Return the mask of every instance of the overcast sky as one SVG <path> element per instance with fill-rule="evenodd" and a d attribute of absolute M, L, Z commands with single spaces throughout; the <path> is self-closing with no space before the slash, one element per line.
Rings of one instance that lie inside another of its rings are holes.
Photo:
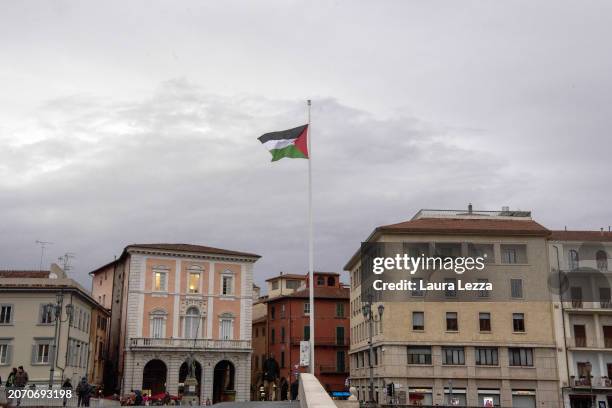
<path fill-rule="evenodd" d="M 535 220 L 550 228 L 598 229 L 612 224 L 610 153 L 612 149 L 612 2 L 606 1 L 287 1 L 129 1 L 103 2 L 6 0 L 0 6 L 0 268 L 38 268 L 40 251 L 34 240 L 53 241 L 45 256 L 46 265 L 67 251 L 75 253 L 73 276 L 89 287 L 87 272 L 116 256 L 129 243 L 184 242 L 254 252 L 264 256 L 255 266 L 257 284 L 280 271 L 299 273 L 307 271 L 306 160 L 284 160 L 270 164 L 270 155 L 255 138 L 266 132 L 305 124 L 305 99 L 313 99 L 312 125 L 316 270 L 339 271 L 374 226 L 408 220 L 419 208 L 465 208 L 470 201 L 478 209 L 499 209 L 504 205 L 533 212 Z"/>

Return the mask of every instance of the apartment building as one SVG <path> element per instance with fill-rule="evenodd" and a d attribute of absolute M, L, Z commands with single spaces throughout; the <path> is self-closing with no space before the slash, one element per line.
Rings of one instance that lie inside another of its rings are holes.
<path fill-rule="evenodd" d="M 556 292 L 563 295 L 555 298 L 555 315 L 557 347 L 564 352 L 558 354 L 558 362 L 560 377 L 560 386 L 563 392 L 564 406 L 574 408 L 588 408 L 593 407 L 604 408 L 612 406 L 612 315 L 610 258 L 612 253 L 612 233 L 602 231 L 553 231 L 549 240 L 549 255 L 551 270 L 560 272 L 561 289 Z"/>
<path fill-rule="evenodd" d="M 23 365 L 29 376 L 30 384 L 47 387 L 52 381 L 54 387 L 59 387 L 68 377 L 75 386 L 83 376 L 87 376 L 91 384 L 102 385 L 99 367 L 103 365 L 104 353 L 99 352 L 99 346 L 92 339 L 98 340 L 103 348 L 109 333 L 97 326 L 99 320 L 108 321 L 110 313 L 95 301 L 85 289 L 72 279 L 56 264 L 52 264 L 49 271 L 15 270 L 0 270 L 0 377 L 6 379 L 12 367 Z"/>
<path fill-rule="evenodd" d="M 377 227 L 365 242 L 398 243 L 417 254 L 437 257 L 480 256 L 486 259 L 486 278 L 493 286 L 492 291 L 482 293 L 482 299 L 466 302 L 458 300 L 456 291 L 444 291 L 439 299 L 427 299 L 431 294 L 416 290 L 408 295 L 416 298 L 406 302 L 374 301 L 371 308 L 373 357 L 369 358 L 370 323 L 364 319 L 363 306 L 368 299 L 362 298 L 362 264 L 359 250 L 344 267 L 351 274 L 351 324 L 350 371 L 351 385 L 356 387 L 359 400 L 369 400 L 370 366 L 373 372 L 374 391 L 372 398 L 380 403 L 392 403 L 415 405 L 495 406 L 508 407 L 560 407 L 553 311 L 548 289 L 548 274 L 547 237 L 550 232 L 532 219 L 528 211 L 473 211 L 470 205 L 468 210 L 421 210 L 409 221 Z M 385 392 L 392 382 L 394 387 L 392 397 Z M 376 311 L 381 303 L 385 313 L 380 317 Z"/>
<path fill-rule="evenodd" d="M 202 401 L 245 401 L 250 399 L 251 328 L 253 263 L 260 257 L 254 254 L 191 244 L 134 244 L 126 247 L 119 258 L 91 272 L 93 279 L 93 296 L 112 307 L 110 330 L 109 361 L 115 365 L 106 368 L 107 379 L 118 392 L 125 393 L 137 388 L 153 395 L 158 395 L 167 392 L 175 396 L 183 392 L 188 370 L 187 361 L 195 360 L 195 375 L 198 382 L 196 393 Z"/>

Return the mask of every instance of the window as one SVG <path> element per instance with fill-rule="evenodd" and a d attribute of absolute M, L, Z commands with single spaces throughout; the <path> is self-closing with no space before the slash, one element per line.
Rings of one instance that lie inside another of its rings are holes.
<path fill-rule="evenodd" d="M 233 293 L 233 276 L 229 275 L 223 275 L 222 278 L 222 295 L 232 295 Z"/>
<path fill-rule="evenodd" d="M 573 249 L 568 251 L 568 262 L 569 270 L 571 271 L 575 270 L 579 268 L 579 256 L 578 251 L 577 251 Z"/>
<path fill-rule="evenodd" d="M 272 290 L 278 290 L 279 286 L 279 282 L 278 279 L 271 282 L 273 283 L 271 284 Z"/>
<path fill-rule="evenodd" d="M 602 250 L 598 250 L 596 253 L 596 260 L 597 268 L 600 272 L 604 272 L 604 273 L 608 271 L 608 265 L 607 254 L 606 252 Z"/>
<path fill-rule="evenodd" d="M 33 347 L 33 355 L 32 364 L 48 364 L 49 362 L 50 351 L 50 347 L 52 340 L 44 340 L 42 341 L 38 341 Z"/>
<path fill-rule="evenodd" d="M 533 349 L 529 348 L 509 348 L 509 366 L 533 366 Z"/>
<path fill-rule="evenodd" d="M 11 347 L 9 344 L 5 343 L 4 344 L 0 344 L 0 365 L 9 365 L 11 362 Z"/>
<path fill-rule="evenodd" d="M 524 314 L 522 313 L 513 313 L 513 331 L 516 332 L 525 332 L 525 325 Z"/>
<path fill-rule="evenodd" d="M 479 325 L 480 331 L 487 332 L 491 331 L 491 317 L 490 313 L 486 312 L 482 312 L 480 313 L 479 314 Z"/>
<path fill-rule="evenodd" d="M 286 335 L 285 331 L 285 327 L 281 327 L 281 337 L 280 341 L 282 344 L 285 343 L 285 335 Z"/>
<path fill-rule="evenodd" d="M 54 305 L 50 304 L 42 304 L 44 305 L 40 305 L 39 318 L 39 323 L 42 324 L 50 324 L 54 322 Z"/>
<path fill-rule="evenodd" d="M 200 272 L 190 272 L 189 275 L 188 292 L 191 293 L 199 293 L 200 289 Z"/>
<path fill-rule="evenodd" d="M 228 340 L 233 339 L 233 318 L 225 317 L 221 319 L 220 324 L 220 338 L 223 340 Z"/>
<path fill-rule="evenodd" d="M 582 308 L 582 302 L 583 298 L 582 293 L 582 287 L 576 286 L 574 287 L 570 287 L 570 293 L 572 305 L 572 307 L 577 308 Z"/>
<path fill-rule="evenodd" d="M 456 286 L 457 288 L 457 282 L 456 278 L 446 278 L 444 279 L 445 285 L 445 296 L 448 297 L 456 297 L 457 295 Z"/>
<path fill-rule="evenodd" d="M 337 351 L 336 360 L 336 366 L 337 372 L 342 373 L 346 371 L 345 362 L 345 360 L 346 356 L 344 351 Z"/>
<path fill-rule="evenodd" d="M 161 338 L 165 337 L 165 332 L 166 312 L 158 309 L 151 312 L 150 317 L 150 337 L 155 338 Z"/>
<path fill-rule="evenodd" d="M 501 258 L 501 262 L 504 264 L 527 264 L 527 249 L 526 245 L 522 244 L 500 244 Z"/>
<path fill-rule="evenodd" d="M 423 279 L 421 278 L 414 278 L 411 280 L 415 283 L 415 287 L 418 288 L 411 291 L 411 296 L 416 297 L 423 297 L 424 295 L 424 291 L 422 290 L 420 290 Z"/>
<path fill-rule="evenodd" d="M 331 287 L 335 286 L 335 278 L 333 277 L 328 277 L 327 284 L 327 285 Z"/>
<path fill-rule="evenodd" d="M 442 347 L 442 351 L 443 363 L 445 365 L 465 365 L 464 347 Z"/>
<path fill-rule="evenodd" d="M 272 328 L 270 332 L 270 344 L 275 344 L 275 328 Z"/>
<path fill-rule="evenodd" d="M 611 291 L 609 287 L 600 287 L 599 290 L 600 307 L 603 308 L 610 308 L 612 307 L 611 300 Z"/>
<path fill-rule="evenodd" d="M 455 312 L 447 312 L 446 315 L 446 330 L 449 331 L 458 331 L 458 324 L 457 313 Z"/>
<path fill-rule="evenodd" d="M 574 335 L 575 347 L 586 347 L 586 334 L 585 325 L 574 325 Z"/>
<path fill-rule="evenodd" d="M 514 298 L 523 298 L 523 292 L 522 279 L 512 279 L 510 280 L 511 288 L 511 297 Z"/>
<path fill-rule="evenodd" d="M 487 290 L 479 290 L 478 293 L 478 297 L 489 297 L 489 291 Z M 480 278 L 476 280 L 479 283 L 483 283 L 485 284 L 489 282 L 488 279 L 482 278 Z"/>
<path fill-rule="evenodd" d="M 303 311 L 305 315 L 309 315 L 310 313 L 310 304 L 309 302 L 305 302 L 303 307 Z"/>
<path fill-rule="evenodd" d="M 325 279 L 324 277 L 319 275 L 318 277 L 317 275 L 317 285 L 320 286 L 324 286 L 325 284 Z"/>
<path fill-rule="evenodd" d="M 281 304 L 280 307 L 281 307 L 280 312 L 280 318 L 283 319 L 286 317 L 286 306 L 285 304 Z"/>
<path fill-rule="evenodd" d="M 163 292 L 167 291 L 167 272 L 165 271 L 158 270 L 154 270 L 154 286 L 153 291 Z"/>
<path fill-rule="evenodd" d="M 304 326 L 303 331 L 303 340 L 306 341 L 310 340 L 310 327 L 308 326 Z"/>
<path fill-rule="evenodd" d="M 200 317 L 199 310 L 195 307 L 191 307 L 187 309 L 186 314 L 184 321 L 184 338 L 193 339 L 197 337 L 198 333 Z"/>
<path fill-rule="evenodd" d="M 0 305 L 0 324 L 12 324 L 12 315 L 13 307 L 12 305 L 2 304 L 4 305 Z"/>
<path fill-rule="evenodd" d="M 285 284 L 287 289 L 295 289 L 299 288 L 300 284 L 300 281 L 296 280 L 287 280 Z"/>
<path fill-rule="evenodd" d="M 281 368 L 285 368 L 285 352 L 283 351 L 281 351 L 280 360 L 280 366 Z"/>
<path fill-rule="evenodd" d="M 468 256 L 474 258 L 484 258 L 484 263 L 493 263 L 495 259 L 494 258 L 494 249 L 492 244 L 478 244 L 468 243 Z"/>
<path fill-rule="evenodd" d="M 336 317 L 338 317 L 343 318 L 345 315 L 345 307 L 344 303 L 337 303 L 336 306 Z"/>
<path fill-rule="evenodd" d="M 489 365 L 498 366 L 498 349 L 491 347 L 477 347 L 475 350 L 475 359 L 476 365 Z"/>
<path fill-rule="evenodd" d="M 344 327 L 340 326 L 338 327 L 336 327 L 336 345 L 337 345 L 341 346 L 345 344 L 345 331 Z"/>
<path fill-rule="evenodd" d="M 408 364 L 425 364 L 430 365 L 432 361 L 431 356 L 431 347 L 425 346 L 408 346 L 407 350 Z"/>
<path fill-rule="evenodd" d="M 413 311 L 412 314 L 412 329 L 415 330 L 424 330 L 424 312 L 420 311 Z"/>
<path fill-rule="evenodd" d="M 275 319 L 275 306 L 270 306 L 270 319 L 273 320 Z"/>

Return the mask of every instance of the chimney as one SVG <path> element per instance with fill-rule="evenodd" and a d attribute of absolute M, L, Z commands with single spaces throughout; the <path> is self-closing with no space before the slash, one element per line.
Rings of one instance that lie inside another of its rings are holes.
<path fill-rule="evenodd" d="M 469 203 L 468 206 L 468 213 L 471 214 L 472 214 L 473 210 L 473 207 L 471 203 Z"/>

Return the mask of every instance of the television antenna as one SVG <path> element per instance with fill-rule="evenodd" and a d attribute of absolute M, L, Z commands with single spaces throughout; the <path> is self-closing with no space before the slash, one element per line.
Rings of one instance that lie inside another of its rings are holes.
<path fill-rule="evenodd" d="M 42 271 L 43 259 L 45 250 L 48 245 L 52 245 L 54 243 L 53 242 L 38 240 L 36 240 L 35 243 L 39 245 L 40 245 L 41 250 L 40 261 L 39 270 Z"/>
<path fill-rule="evenodd" d="M 62 265 L 62 269 L 63 269 L 65 273 L 72 269 L 72 265 L 70 263 L 72 258 L 73 259 L 74 259 L 76 255 L 74 253 L 70 252 L 66 252 L 63 256 L 59 257 L 58 260 Z"/>

